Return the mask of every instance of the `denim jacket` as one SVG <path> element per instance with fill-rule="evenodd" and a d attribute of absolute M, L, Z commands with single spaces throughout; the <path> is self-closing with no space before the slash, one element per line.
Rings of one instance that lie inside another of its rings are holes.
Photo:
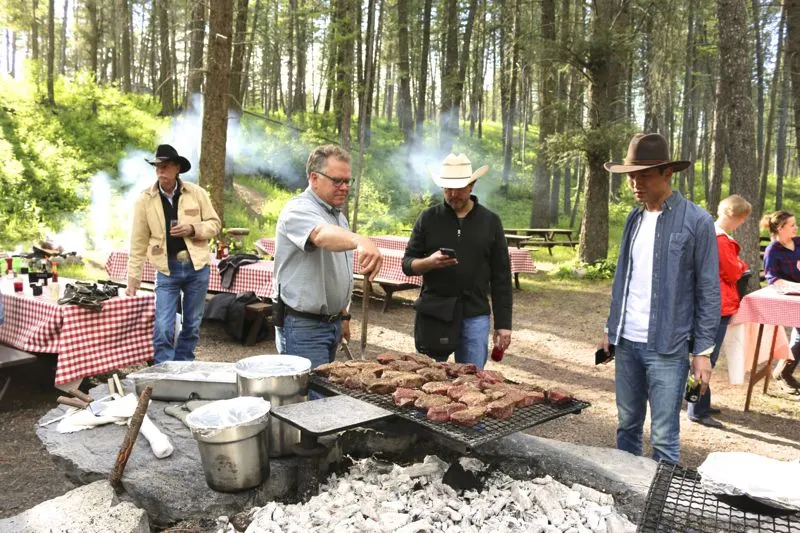
<path fill-rule="evenodd" d="M 714 346 L 716 334 L 720 319 L 720 291 L 718 253 L 715 230 L 711 216 L 701 208 L 684 198 L 678 190 L 662 203 L 662 213 L 657 220 L 654 248 L 651 302 L 647 345 L 649 349 L 665 355 L 680 353 L 688 340 L 691 353 L 701 353 Z M 617 344 L 623 332 L 626 301 L 632 272 L 632 245 L 641 224 L 644 207 L 640 205 L 629 214 L 625 223 L 618 262 L 612 289 L 612 299 L 607 325 L 610 344 Z"/>

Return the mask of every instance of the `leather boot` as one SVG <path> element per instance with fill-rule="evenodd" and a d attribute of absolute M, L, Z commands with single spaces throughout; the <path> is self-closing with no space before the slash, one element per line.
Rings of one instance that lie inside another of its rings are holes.
<path fill-rule="evenodd" d="M 794 370 L 797 366 L 798 362 L 797 360 L 790 360 L 792 361 L 787 361 L 782 370 L 780 375 L 783 380 L 791 387 L 796 389 L 800 389 L 800 383 L 793 375 Z"/>

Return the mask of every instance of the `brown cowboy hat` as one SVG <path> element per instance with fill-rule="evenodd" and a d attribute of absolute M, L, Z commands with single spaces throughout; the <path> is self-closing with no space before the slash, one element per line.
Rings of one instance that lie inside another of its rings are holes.
<path fill-rule="evenodd" d="M 168 144 L 162 144 L 157 147 L 154 159 L 150 160 L 146 159 L 148 163 L 154 166 L 161 162 L 170 161 L 179 164 L 180 168 L 179 173 L 183 173 L 188 172 L 191 168 L 190 162 L 184 157 L 179 155 L 175 148 Z"/>
<path fill-rule="evenodd" d="M 626 173 L 635 172 L 655 167 L 662 167 L 671 166 L 675 172 L 682 171 L 691 165 L 691 162 L 682 160 L 674 161 L 669 161 L 669 152 L 666 139 L 660 134 L 656 133 L 644 134 L 640 133 L 633 136 L 628 148 L 626 157 L 623 163 L 608 162 L 604 164 L 604 168 L 611 173 Z"/>

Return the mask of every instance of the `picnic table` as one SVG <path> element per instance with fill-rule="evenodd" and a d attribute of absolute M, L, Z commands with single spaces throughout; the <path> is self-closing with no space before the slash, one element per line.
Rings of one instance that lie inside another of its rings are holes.
<path fill-rule="evenodd" d="M 252 291 L 259 297 L 270 297 L 273 286 L 273 262 L 263 260 L 256 263 L 240 267 L 230 288 L 226 289 L 222 287 L 220 274 L 217 266 L 220 261 L 213 257 L 210 262 L 209 293 L 231 292 L 237 294 L 241 292 Z M 127 284 L 127 273 L 128 251 L 124 250 L 112 251 L 105 265 L 106 271 L 111 279 L 122 282 Z M 145 261 L 142 271 L 142 282 L 154 283 L 156 271 L 151 263 Z"/>
<path fill-rule="evenodd" d="M 407 285 L 422 286 L 421 276 L 406 276 L 402 272 L 401 263 L 409 238 L 404 236 L 370 236 L 371 240 L 377 245 L 384 257 L 384 264 L 378 276 L 388 282 L 392 282 Z M 515 248 L 508 249 L 511 271 L 514 275 L 516 287 L 520 289 L 519 278 L 519 273 L 535 273 L 536 269 L 529 251 Z M 270 256 L 274 256 L 275 238 L 261 238 L 256 243 L 256 247 L 263 253 Z M 356 253 L 354 255 L 354 273 L 360 274 Z M 395 288 L 394 290 L 403 290 Z"/>
<path fill-rule="evenodd" d="M 153 359 L 152 339 L 155 311 L 154 294 L 142 293 L 129 298 L 123 294 L 103 302 L 102 311 L 92 311 L 76 305 L 59 305 L 46 288 L 42 296 L 33 296 L 28 287 L 24 293 L 15 293 L 12 286 L 6 279 L 0 285 L 0 297 L 4 299 L 5 321 L 0 327 L 0 342 L 26 352 L 57 354 L 55 385 L 65 390 L 77 386 L 83 378 Z M 61 277 L 59 284 L 61 296 L 70 280 Z"/>
<path fill-rule="evenodd" d="M 573 240 L 573 233 L 577 231 L 570 228 L 503 228 L 507 239 L 511 236 L 523 236 L 526 238 L 518 243 L 518 247 L 546 247 L 550 255 L 552 255 L 552 248 L 556 246 L 569 246 L 573 248 L 579 244 L 579 240 Z M 518 237 L 510 237 L 515 241 Z"/>

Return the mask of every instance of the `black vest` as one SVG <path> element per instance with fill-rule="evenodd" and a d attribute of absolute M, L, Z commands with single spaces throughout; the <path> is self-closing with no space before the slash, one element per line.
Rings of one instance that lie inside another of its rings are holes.
<path fill-rule="evenodd" d="M 180 189 L 181 185 L 180 180 L 177 180 L 176 186 L 173 198 L 174 207 L 164 194 L 159 186 L 159 193 L 165 217 L 166 239 L 168 258 L 175 259 L 176 255 L 181 251 L 188 250 L 183 237 L 174 237 L 170 235 L 170 220 L 179 220 L 178 213 L 179 198 L 181 193 Z"/>

